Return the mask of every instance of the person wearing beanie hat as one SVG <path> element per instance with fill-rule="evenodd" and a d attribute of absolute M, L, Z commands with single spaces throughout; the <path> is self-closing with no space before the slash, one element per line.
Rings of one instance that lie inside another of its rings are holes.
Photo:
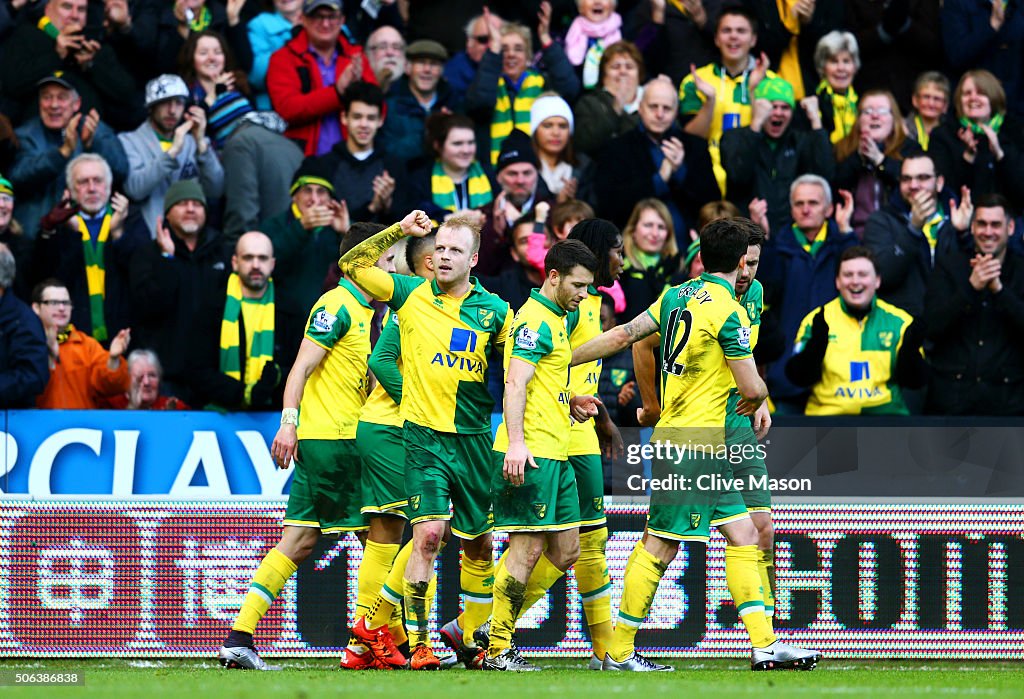
<path fill-rule="evenodd" d="M 173 183 L 188 178 L 198 178 L 204 192 L 204 199 L 218 199 L 224 193 L 224 171 L 206 136 L 207 121 L 205 111 L 199 106 L 185 107 L 189 94 L 186 84 L 179 76 L 164 73 L 146 84 L 146 102 L 149 117 L 134 131 L 122 133 L 118 136 L 128 158 L 130 170 L 124 185 L 124 191 L 139 209 L 149 229 L 155 231 L 157 220 L 168 208 L 163 206 L 165 196 Z"/>
<path fill-rule="evenodd" d="M 14 191 L 12 183 L 0 174 L 0 244 L 6 245 L 14 257 L 16 269 L 21 272 L 15 275 L 13 285 L 13 293 L 23 300 L 27 299 L 29 294 L 28 279 L 29 275 L 25 273 L 31 262 L 33 251 L 32 241 L 25 236 L 22 227 L 13 217 L 15 201 Z"/>
<path fill-rule="evenodd" d="M 729 199 L 739 206 L 742 215 L 748 215 L 750 203 L 756 198 L 767 201 L 768 223 L 772 232 L 785 228 L 789 218 L 789 188 L 794 179 L 802 174 L 816 174 L 829 179 L 833 178 L 836 166 L 829 136 L 823 128 L 817 96 L 811 95 L 796 102 L 792 85 L 783 78 L 769 75 L 755 87 L 751 125 L 726 131 L 721 138 L 722 163 L 726 168 Z"/>
<path fill-rule="evenodd" d="M 314 157 L 305 159 L 293 175 L 290 190 L 290 202 L 287 207 L 260 223 L 258 228 L 269 236 L 273 244 L 276 258 L 275 279 L 278 283 L 277 303 L 282 311 L 305 319 L 310 309 L 322 292 L 325 272 L 337 259 L 339 242 L 349 226 L 350 219 L 346 203 L 336 200 L 329 163 L 325 158 Z"/>
<path fill-rule="evenodd" d="M 535 169 L 539 169 L 540 165 L 529 138 L 526 134 L 520 131 L 513 131 L 502 143 L 500 152 L 496 161 L 496 173 L 498 177 L 505 168 L 518 163 L 524 163 L 532 165 Z"/>
<path fill-rule="evenodd" d="M 540 173 L 549 190 L 556 195 L 559 202 L 575 199 L 586 201 L 592 200 L 592 165 L 588 156 L 576 155 L 573 143 L 574 117 L 569 104 L 561 97 L 553 93 L 546 93 L 536 100 L 531 110 L 531 130 L 534 149 L 538 156 L 540 164 Z"/>
<path fill-rule="evenodd" d="M 207 203 L 205 194 L 197 181 L 193 179 L 180 180 L 171 185 L 163 197 L 164 216 L 176 205 L 182 202 L 190 201 L 200 203 L 205 210 Z"/>

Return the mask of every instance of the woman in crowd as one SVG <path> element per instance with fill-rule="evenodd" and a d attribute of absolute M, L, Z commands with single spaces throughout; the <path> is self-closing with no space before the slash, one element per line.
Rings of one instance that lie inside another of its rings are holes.
<path fill-rule="evenodd" d="M 252 64 L 252 54 L 246 26 L 241 16 L 246 0 L 229 0 L 225 3 L 215 2 L 209 3 L 205 0 L 175 0 L 166 2 L 156 21 L 156 44 L 150 56 L 155 63 L 159 73 L 170 73 L 175 71 L 174 61 L 188 40 L 195 34 L 210 30 L 226 37 L 241 70 L 247 71 Z"/>
<path fill-rule="evenodd" d="M 860 98 L 858 117 L 852 131 L 835 146 L 837 166 L 836 177 L 837 187 L 853 192 L 855 204 L 853 226 L 858 238 L 869 215 L 884 205 L 898 188 L 902 158 L 916 145 L 907 140 L 901 113 L 892 93 L 881 90 L 870 90 Z"/>
<path fill-rule="evenodd" d="M 573 144 L 574 118 L 572 110 L 567 102 L 555 93 L 549 91 L 535 101 L 531 109 L 531 130 L 533 138 L 533 146 L 541 165 L 540 173 L 550 192 L 556 195 L 558 203 L 576 199 L 588 202 L 592 200 L 592 165 L 588 156 L 575 154 Z"/>
<path fill-rule="evenodd" d="M 634 128 L 639 121 L 637 111 L 643 91 L 642 84 L 645 79 L 645 67 L 641 53 L 635 45 L 627 41 L 620 41 L 606 48 L 601 58 L 599 87 L 583 95 L 575 105 L 576 124 L 575 143 L 578 150 L 593 156 L 611 139 Z"/>
<path fill-rule="evenodd" d="M 249 100 L 250 89 L 245 73 L 237 69 L 230 49 L 224 39 L 215 32 L 206 30 L 191 35 L 182 50 L 180 61 L 180 73 L 188 86 L 195 101 L 203 105 L 207 112 L 208 120 L 208 132 L 215 149 L 221 150 L 242 116 L 254 110 Z"/>
<path fill-rule="evenodd" d="M 914 110 L 905 119 L 907 137 L 925 151 L 929 150 L 931 134 L 944 118 L 950 102 L 950 83 L 947 77 L 938 71 L 928 71 L 918 76 L 911 99 Z"/>
<path fill-rule="evenodd" d="M 829 133 L 831 142 L 836 144 L 851 133 L 857 120 L 858 97 L 852 85 L 854 79 L 861 64 L 858 44 L 854 35 L 848 32 L 832 31 L 819 40 L 815 53 L 815 65 L 821 80 L 816 90 L 824 129 Z"/>
<path fill-rule="evenodd" d="M 632 319 L 651 305 L 680 270 L 681 262 L 671 215 L 665 204 L 656 198 L 648 198 L 640 201 L 636 204 L 622 233 L 626 260 L 624 271 L 620 279 L 626 300 L 626 310 L 620 317 Z"/>
<path fill-rule="evenodd" d="M 247 26 L 248 36 L 253 56 L 252 69 L 249 74 L 249 80 L 257 107 L 261 110 L 271 110 L 270 100 L 266 90 L 266 75 L 271 55 L 283 46 L 291 38 L 293 29 L 299 23 L 302 13 L 303 0 L 273 0 L 271 11 L 262 12 L 251 20 Z"/>
<path fill-rule="evenodd" d="M 581 73 L 583 89 L 591 89 L 599 83 L 599 66 L 604 52 L 607 47 L 621 40 L 622 17 L 615 11 L 616 0 L 576 0 L 578 15 L 571 24 L 565 38 L 566 54 L 570 63 Z"/>
<path fill-rule="evenodd" d="M 412 168 L 406 193 L 407 209 L 422 208 L 434 221 L 441 221 L 451 213 L 476 209 L 492 202 L 494 197 L 490 181 L 483 168 L 476 158 L 476 142 L 473 122 L 469 117 L 458 114 L 436 114 L 427 119 L 425 133 L 428 148 L 434 157 Z"/>
<path fill-rule="evenodd" d="M 954 93 L 953 100 L 957 120 L 949 120 L 934 131 L 929 151 L 935 159 L 937 170 L 945 176 L 947 187 L 958 192 L 961 186 L 967 186 L 974 197 L 990 193 L 999 193 L 1018 203 L 1024 200 L 1024 124 L 1007 112 L 1007 98 L 1003 86 L 993 74 L 985 70 L 970 70 L 962 76 Z"/>

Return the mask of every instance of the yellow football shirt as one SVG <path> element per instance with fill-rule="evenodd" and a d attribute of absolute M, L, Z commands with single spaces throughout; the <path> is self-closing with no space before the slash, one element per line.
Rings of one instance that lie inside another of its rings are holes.
<path fill-rule="evenodd" d="M 721 162 L 720 145 L 721 137 L 725 130 L 749 126 L 752 119 L 753 96 L 749 84 L 750 69 L 737 76 L 730 76 L 722 65 L 715 63 L 711 63 L 697 69 L 695 74 L 715 88 L 716 95 L 714 113 L 711 120 L 708 136 L 708 146 L 716 179 L 724 198 L 726 191 L 726 172 Z M 693 115 L 700 111 L 707 98 L 697 88 L 692 75 L 687 74 L 680 84 L 679 93 L 679 111 L 681 115 Z M 765 77 L 777 77 L 775 73 L 769 70 Z"/>
<path fill-rule="evenodd" d="M 326 355 L 307 380 L 300 406 L 300 419 L 297 433 L 298 439 L 354 439 L 361 408 L 367 397 L 367 360 L 371 351 L 370 328 L 374 311 L 358 289 L 346 279 L 342 279 L 338 286 L 321 296 L 310 312 L 304 337 L 328 351 Z"/>
<path fill-rule="evenodd" d="M 535 374 L 527 385 L 524 421 L 525 443 L 534 457 L 563 461 L 567 460 L 570 428 L 570 368 L 572 353 L 569 337 L 569 319 L 566 311 L 534 289 L 526 303 L 516 314 L 512 324 L 512 335 L 504 350 L 504 367 L 507 374 L 512 357 L 536 366 Z M 508 447 L 507 427 L 504 419 L 498 428 L 493 447 L 495 451 L 506 452 Z"/>
<path fill-rule="evenodd" d="M 570 328 L 570 346 L 574 349 L 602 333 L 600 317 L 601 298 L 597 289 L 592 286 L 588 288 L 589 296 L 580 304 L 574 326 Z M 581 423 L 574 421 L 571 427 L 568 451 L 569 456 L 590 455 L 600 455 L 600 446 L 595 427 L 595 423 L 593 419 Z M 592 362 L 570 368 L 570 389 L 574 395 L 598 395 L 599 383 L 602 370 L 602 360 L 598 359 Z"/>
<path fill-rule="evenodd" d="M 361 422 L 400 427 L 405 423 L 400 414 L 400 408 L 385 388 L 381 379 L 377 376 L 377 384 L 371 392 L 364 405 L 359 418 Z M 400 353 L 400 341 L 398 323 L 394 313 L 385 315 L 384 326 L 373 351 L 372 357 L 376 359 L 379 355 L 387 352 L 399 354 L 396 361 L 398 371 L 402 372 L 402 361 Z"/>
<path fill-rule="evenodd" d="M 749 320 L 746 312 L 736 300 L 732 285 L 718 277 L 705 273 L 696 278 L 669 289 L 648 309 L 649 316 L 658 324 L 661 336 L 662 415 L 657 427 L 700 428 L 698 436 L 723 443 L 728 395 L 734 382 L 726 360 L 739 360 L 751 357 Z"/>

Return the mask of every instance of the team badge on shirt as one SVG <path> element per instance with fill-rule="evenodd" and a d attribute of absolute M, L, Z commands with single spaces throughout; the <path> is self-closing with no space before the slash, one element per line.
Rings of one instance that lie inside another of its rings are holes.
<path fill-rule="evenodd" d="M 331 332 L 338 317 L 327 312 L 326 309 L 320 309 L 314 316 L 312 322 L 313 329 L 318 332 L 325 333 Z"/>
<path fill-rule="evenodd" d="M 539 333 L 530 329 L 524 325 L 517 334 L 515 340 L 516 347 L 526 350 L 535 350 L 537 346 L 537 342 L 539 337 Z"/>
<path fill-rule="evenodd" d="M 478 309 L 478 318 L 481 325 L 484 329 L 489 329 L 494 320 L 495 314 L 494 310 L 482 309 Z"/>

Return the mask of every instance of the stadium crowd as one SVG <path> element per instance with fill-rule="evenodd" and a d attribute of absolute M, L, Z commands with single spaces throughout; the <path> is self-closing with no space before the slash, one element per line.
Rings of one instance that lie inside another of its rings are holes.
<path fill-rule="evenodd" d="M 354 221 L 390 224 L 416 208 L 436 223 L 459 214 L 482 224 L 478 279 L 517 309 L 542 282 L 544 252 L 583 219 L 603 217 L 622 229 L 626 261 L 622 280 L 602 290 L 605 324 L 629 320 L 652 304 L 665 288 L 702 271 L 697 229 L 719 216 L 747 215 L 767 232 L 758 273 L 766 299 L 757 351 L 777 413 L 1024 415 L 1024 274 L 1017 214 L 1024 206 L 1024 8 L 1020 0 L 747 0 L 570 0 L 536 1 L 280 0 L 3 0 L 0 17 L 0 407 L 277 410 L 310 310 L 323 291 L 338 286 L 338 246 Z M 629 352 L 609 359 L 600 393 L 619 425 L 634 425 L 638 398 Z M 501 391 L 500 362 L 493 362 L 492 391 Z M 395 269 L 410 272 L 405 254 L 395 254 Z M 386 311 L 375 305 L 373 340 Z"/>

